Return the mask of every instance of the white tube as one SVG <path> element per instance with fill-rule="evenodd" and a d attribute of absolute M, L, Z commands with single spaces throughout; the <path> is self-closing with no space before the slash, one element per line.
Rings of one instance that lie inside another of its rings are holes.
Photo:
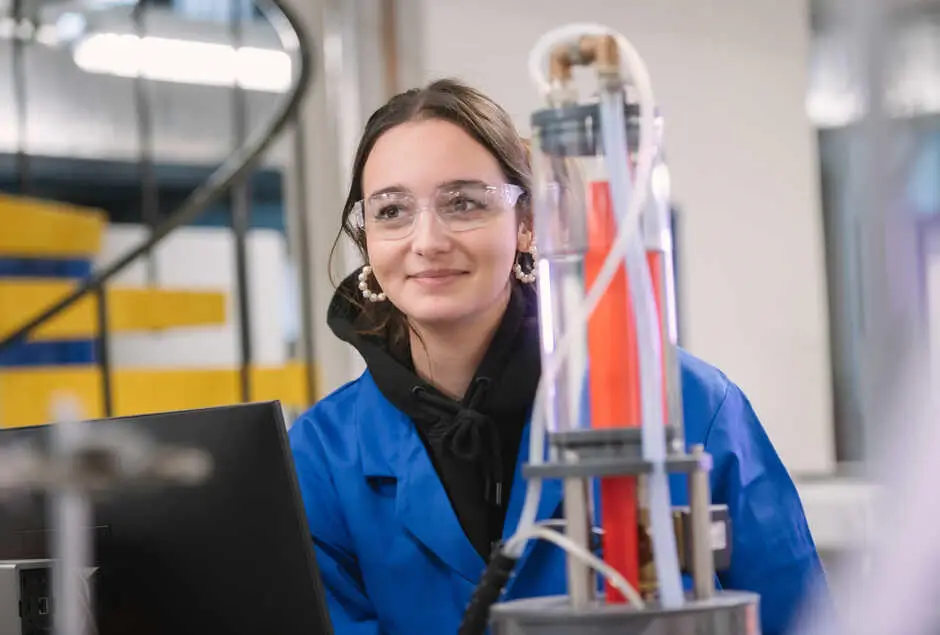
<path fill-rule="evenodd" d="M 600 574 L 615 588 L 622 593 L 635 608 L 642 609 L 646 606 L 639 593 L 618 571 L 586 549 L 566 536 L 539 523 L 523 532 L 518 532 L 507 542 L 507 548 L 515 548 L 519 542 L 524 546 L 529 539 L 536 538 L 551 542 L 562 549 L 571 556 L 576 558 Z"/>
<path fill-rule="evenodd" d="M 574 321 L 580 328 L 568 328 L 556 344 L 554 353 L 543 367 L 535 398 L 530 428 L 529 462 L 534 465 L 544 462 L 544 437 L 546 425 L 547 387 L 553 384 L 566 358 L 600 300 L 604 295 L 625 257 L 629 241 L 638 235 L 642 210 L 646 203 L 655 156 L 655 99 L 648 70 L 641 56 L 625 37 L 598 25 L 582 25 L 589 29 L 599 28 L 615 37 L 631 73 L 632 81 L 640 101 L 639 147 L 635 182 L 637 191 L 630 201 L 613 245 Z M 523 539 L 513 540 L 517 536 L 524 536 L 535 524 L 541 492 L 541 480 L 532 477 L 528 482 L 525 500 L 516 533 L 507 543 L 505 550 L 509 557 L 520 558 L 527 542 Z M 556 43 L 560 36 L 548 37 L 553 33 L 566 33 L 566 36 L 590 34 L 576 24 L 547 33 L 536 46 L 543 49 L 542 55 Z M 545 83 L 539 72 L 533 74 L 533 81 Z M 537 58 L 536 71 L 540 68 L 542 58 Z M 530 60 L 535 58 L 535 48 Z"/>
<path fill-rule="evenodd" d="M 639 364 L 642 422 L 641 427 L 643 457 L 653 465 L 647 480 L 651 533 L 656 570 L 660 586 L 662 606 L 669 608 L 682 606 L 684 598 L 672 518 L 668 476 L 665 464 L 667 451 L 662 375 L 661 339 L 655 294 L 641 236 L 635 233 L 629 242 L 625 260 L 631 301 L 635 318 Z M 609 175 L 611 198 L 618 223 L 628 222 L 624 216 L 630 200 L 628 151 L 622 92 L 605 90 L 601 93 L 600 112 L 602 135 Z M 635 193 L 648 189 L 648 183 L 638 183 Z"/>

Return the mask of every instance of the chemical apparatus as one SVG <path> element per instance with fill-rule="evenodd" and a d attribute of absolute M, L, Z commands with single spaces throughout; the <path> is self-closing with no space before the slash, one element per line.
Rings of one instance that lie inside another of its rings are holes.
<path fill-rule="evenodd" d="M 543 371 L 533 414 L 529 464 L 524 467 L 528 491 L 519 527 L 491 562 L 467 610 L 460 634 L 482 632 L 488 622 L 494 635 L 633 634 L 757 635 L 759 628 L 757 595 L 715 589 L 715 572 L 729 557 L 727 545 L 714 545 L 713 534 L 729 535 L 727 507 L 711 505 L 709 479 L 711 460 L 701 446 L 686 450 L 683 432 L 667 169 L 663 161 L 662 132 L 646 66 L 628 40 L 602 26 L 577 24 L 546 33 L 531 52 L 529 67 L 548 106 L 532 115 L 533 206 L 538 262 Z M 568 595 L 495 603 L 529 539 L 549 540 L 566 551 Z M 564 520 L 535 521 L 543 478 L 564 482 Z M 581 101 L 573 79 L 575 67 L 592 70 L 597 80 L 597 96 Z M 672 508 L 668 474 L 687 474 L 689 507 Z M 591 552 L 593 532 L 601 534 L 603 559 Z M 682 574 L 692 576 L 692 593 L 684 591 Z M 604 579 L 604 592 L 599 594 L 597 574 Z"/>

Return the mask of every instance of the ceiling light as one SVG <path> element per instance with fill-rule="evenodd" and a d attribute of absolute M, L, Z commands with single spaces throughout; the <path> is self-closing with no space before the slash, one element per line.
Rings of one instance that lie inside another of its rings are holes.
<path fill-rule="evenodd" d="M 123 77 L 142 77 L 153 80 L 179 83 L 228 87 L 237 85 L 245 89 L 270 92 L 286 92 L 292 83 L 291 58 L 287 53 L 278 50 L 250 47 L 235 48 L 231 45 L 196 41 L 146 36 L 142 38 L 132 34 L 98 33 L 86 37 L 76 44 L 73 55 L 76 65 L 86 72 L 108 74 Z"/>

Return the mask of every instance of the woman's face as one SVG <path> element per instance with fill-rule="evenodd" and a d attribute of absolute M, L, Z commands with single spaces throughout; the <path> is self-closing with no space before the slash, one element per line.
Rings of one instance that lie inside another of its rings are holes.
<path fill-rule="evenodd" d="M 364 166 L 362 181 L 364 198 L 363 213 L 368 255 L 375 279 L 390 301 L 412 321 L 426 326 L 441 325 L 479 317 L 505 299 L 517 249 L 526 250 L 529 233 L 521 227 L 513 206 L 520 191 L 507 183 L 495 156 L 459 127 L 443 120 L 427 120 L 399 125 L 384 133 L 376 142 Z"/>

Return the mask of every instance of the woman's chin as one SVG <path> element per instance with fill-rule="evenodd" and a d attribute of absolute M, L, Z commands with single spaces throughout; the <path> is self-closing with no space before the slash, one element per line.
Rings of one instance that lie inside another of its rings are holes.
<path fill-rule="evenodd" d="M 405 314 L 415 323 L 430 326 L 441 326 L 464 321 L 474 313 L 464 302 L 453 301 L 451 298 L 437 298 L 423 299 L 415 302 L 411 302 L 406 306 L 400 307 Z"/>

